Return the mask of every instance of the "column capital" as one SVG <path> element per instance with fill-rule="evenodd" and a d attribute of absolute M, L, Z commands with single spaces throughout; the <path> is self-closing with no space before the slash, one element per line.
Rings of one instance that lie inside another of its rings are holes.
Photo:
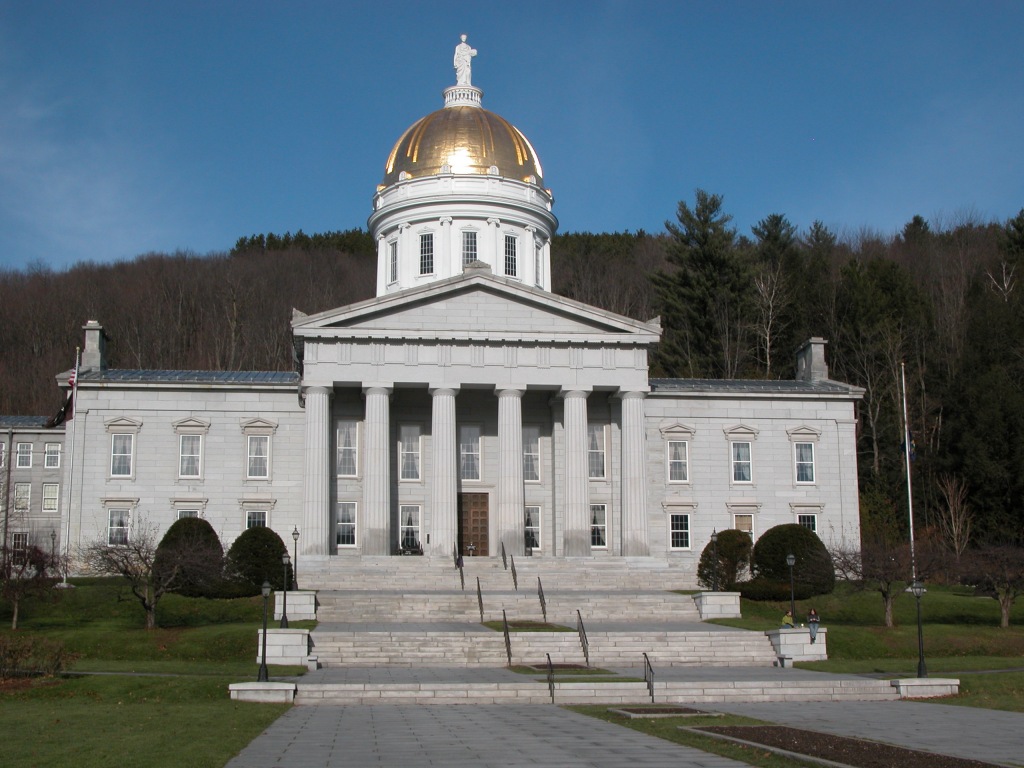
<path fill-rule="evenodd" d="M 435 384 L 428 385 L 428 393 L 433 397 L 449 395 L 450 396 L 455 396 L 459 393 L 460 389 L 458 386 Z"/>
<path fill-rule="evenodd" d="M 495 386 L 495 394 L 499 397 L 517 397 L 521 398 L 524 395 L 527 388 L 526 385 L 511 385 Z"/>
<path fill-rule="evenodd" d="M 438 219 L 439 223 L 443 226 L 452 224 L 453 218 L 449 216 L 443 216 Z"/>
<path fill-rule="evenodd" d="M 393 383 L 375 383 L 363 383 L 362 390 L 364 395 L 374 394 L 379 395 L 390 395 L 393 391 L 394 388 Z"/>
<path fill-rule="evenodd" d="M 613 395 L 613 397 L 621 400 L 630 399 L 645 399 L 649 393 L 649 391 L 643 390 L 621 390 L 621 389 Z"/>
<path fill-rule="evenodd" d="M 491 225 L 495 227 L 500 226 L 501 220 L 495 217 L 487 218 L 487 224 Z"/>
<path fill-rule="evenodd" d="M 303 395 L 307 397 L 312 394 L 325 395 L 329 397 L 333 395 L 333 388 L 322 386 L 305 386 L 302 391 Z"/>
<path fill-rule="evenodd" d="M 586 399 L 592 391 L 593 388 L 589 386 L 576 386 L 571 388 L 567 387 L 563 388 L 559 393 L 560 399 L 580 398 Z"/>

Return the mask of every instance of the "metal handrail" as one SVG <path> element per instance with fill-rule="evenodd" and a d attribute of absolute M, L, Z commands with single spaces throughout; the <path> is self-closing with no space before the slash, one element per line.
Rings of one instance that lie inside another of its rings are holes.
<path fill-rule="evenodd" d="M 458 568 L 458 559 L 459 555 L 457 543 L 453 543 L 453 559 L 454 567 Z"/>
<path fill-rule="evenodd" d="M 550 653 L 547 653 L 547 681 L 552 704 L 555 702 L 555 694 L 554 671 L 553 664 L 551 660 Z"/>
<path fill-rule="evenodd" d="M 648 655 L 645 651 L 643 654 L 645 665 L 645 673 L 644 678 L 651 698 L 651 702 L 654 703 L 655 699 L 654 688 L 654 671 L 649 659 Z"/>
<path fill-rule="evenodd" d="M 484 622 L 484 609 L 481 586 L 479 577 L 476 578 L 477 588 L 477 594 L 480 617 L 481 624 Z"/>
<path fill-rule="evenodd" d="M 538 594 L 544 622 L 547 623 L 547 611 L 546 600 L 541 580 L 541 577 L 538 576 Z"/>
<path fill-rule="evenodd" d="M 501 556 L 504 569 L 508 571 L 508 565 L 506 551 L 504 543 L 502 541 L 501 546 Z"/>
<path fill-rule="evenodd" d="M 589 657 L 589 644 L 583 621 L 579 610 L 577 610 L 577 629 L 583 653 L 585 658 L 586 666 L 590 668 Z"/>
<path fill-rule="evenodd" d="M 518 591 L 518 579 L 517 572 L 514 559 L 514 555 L 510 556 L 511 562 L 511 570 L 515 591 Z"/>
<path fill-rule="evenodd" d="M 461 588 L 463 592 L 465 589 L 465 581 L 464 568 L 458 568 L 460 578 Z"/>
<path fill-rule="evenodd" d="M 503 609 L 502 613 L 503 615 L 503 624 L 504 638 L 508 662 L 508 666 L 512 667 L 512 656 L 510 636 L 509 628 L 505 610 Z"/>

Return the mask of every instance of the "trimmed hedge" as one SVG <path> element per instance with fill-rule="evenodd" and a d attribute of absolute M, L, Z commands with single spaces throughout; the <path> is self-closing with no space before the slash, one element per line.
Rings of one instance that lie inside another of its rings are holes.
<path fill-rule="evenodd" d="M 268 527 L 249 528 L 241 534 L 230 547 L 226 559 L 224 596 L 240 596 L 259 595 L 263 582 L 268 581 L 274 590 L 282 590 L 286 585 L 286 577 L 282 560 L 287 551 L 286 546 L 278 534 Z M 288 566 L 287 585 L 290 586 L 292 565 Z"/>
<path fill-rule="evenodd" d="M 733 529 L 727 529 L 718 533 L 717 547 L 718 565 L 718 589 L 725 591 L 735 591 L 741 574 L 745 573 L 749 567 L 753 544 L 750 535 L 745 532 Z M 697 572 L 697 583 L 706 589 L 711 589 L 715 586 L 714 557 L 716 546 L 709 542 L 700 556 Z"/>
<path fill-rule="evenodd" d="M 793 574 L 797 594 L 803 599 L 832 592 L 835 585 L 835 572 L 831 557 L 824 544 L 815 533 L 798 524 L 786 524 L 772 527 L 762 535 L 754 545 L 751 560 L 751 571 L 759 585 L 746 589 L 752 592 L 774 593 L 774 587 L 762 586 L 772 583 L 785 585 L 784 598 L 789 599 L 790 570 L 786 560 L 787 555 L 793 554 L 796 559 Z M 782 599 L 774 596 L 753 599 Z"/>
<path fill-rule="evenodd" d="M 169 590 L 188 597 L 220 597 L 224 557 L 223 547 L 214 529 L 207 520 L 196 517 L 178 519 L 170 526 L 158 545 L 155 555 L 154 568 L 158 581 L 162 581 L 162 573 L 176 567 L 179 571 Z"/>

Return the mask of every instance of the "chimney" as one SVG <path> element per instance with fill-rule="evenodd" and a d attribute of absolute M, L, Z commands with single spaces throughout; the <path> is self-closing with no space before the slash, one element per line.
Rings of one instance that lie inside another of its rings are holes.
<path fill-rule="evenodd" d="M 106 345 L 107 337 L 101 325 L 96 320 L 89 320 L 83 328 L 85 332 L 85 343 L 81 361 L 81 369 L 107 370 L 106 352 Z"/>
<path fill-rule="evenodd" d="M 796 369 L 796 380 L 813 383 L 828 380 L 829 376 L 828 368 L 825 358 L 825 348 L 827 341 L 820 337 L 813 337 L 802 345 L 797 352 Z"/>

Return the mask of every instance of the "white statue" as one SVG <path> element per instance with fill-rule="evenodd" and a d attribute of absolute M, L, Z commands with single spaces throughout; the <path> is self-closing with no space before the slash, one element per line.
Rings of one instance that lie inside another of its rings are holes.
<path fill-rule="evenodd" d="M 467 35 L 462 33 L 460 43 L 455 47 L 454 62 L 454 68 L 456 72 L 457 79 L 456 84 L 460 86 L 471 86 L 471 66 L 472 58 L 477 55 L 477 50 L 466 43 Z"/>

